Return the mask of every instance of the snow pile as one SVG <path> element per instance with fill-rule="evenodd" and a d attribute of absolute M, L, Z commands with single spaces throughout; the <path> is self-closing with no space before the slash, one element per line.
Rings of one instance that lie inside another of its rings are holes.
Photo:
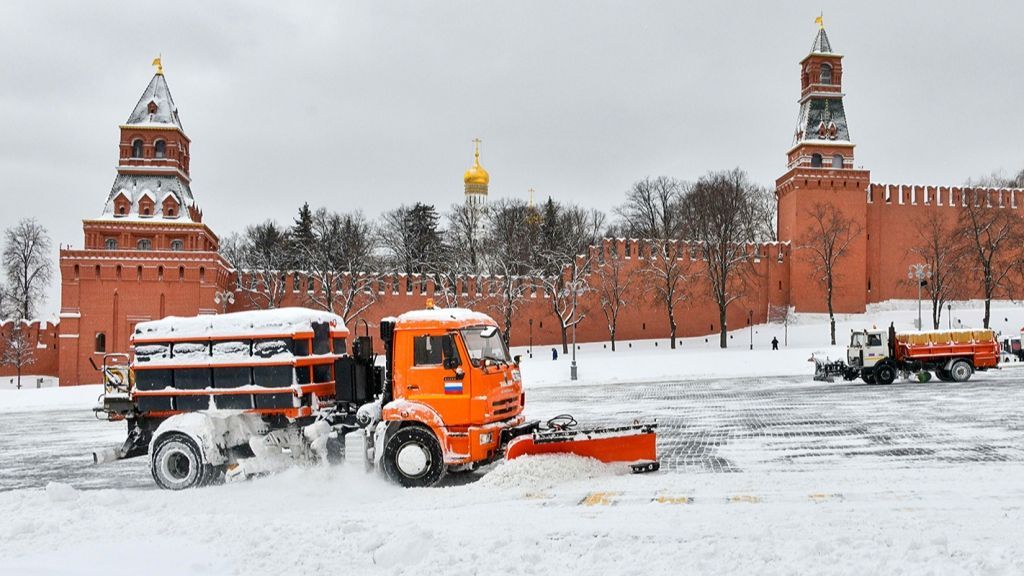
<path fill-rule="evenodd" d="M 617 466 L 603 463 L 595 459 L 569 454 L 548 454 L 523 457 L 500 463 L 475 484 L 483 488 L 532 492 L 558 485 L 579 481 L 612 476 L 626 473 L 627 469 L 623 464 Z"/>

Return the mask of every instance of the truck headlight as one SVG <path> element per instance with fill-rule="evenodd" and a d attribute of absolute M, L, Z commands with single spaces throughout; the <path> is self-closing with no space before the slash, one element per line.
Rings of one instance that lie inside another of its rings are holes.
<path fill-rule="evenodd" d="M 483 433 L 479 435 L 479 445 L 486 445 L 491 443 L 493 437 L 491 432 L 486 432 L 488 433 Z"/>

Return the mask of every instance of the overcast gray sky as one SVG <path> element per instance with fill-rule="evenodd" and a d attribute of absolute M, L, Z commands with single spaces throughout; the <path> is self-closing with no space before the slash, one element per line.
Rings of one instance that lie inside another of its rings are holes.
<path fill-rule="evenodd" d="M 858 164 L 871 170 L 873 182 L 953 184 L 994 171 L 1015 172 L 1024 166 L 1022 87 L 1024 2 L 1013 1 L 642 2 L 467 1 L 349 2 L 53 2 L 4 0 L 0 14 L 0 228 L 34 215 L 48 228 L 55 243 L 82 246 L 81 219 L 99 215 L 115 174 L 119 124 L 125 121 L 153 73 L 151 58 L 162 53 L 166 76 L 192 144 L 192 189 L 209 225 L 221 236 L 267 218 L 289 221 L 301 201 L 338 210 L 363 209 L 368 215 L 418 200 L 445 207 L 462 199 L 462 174 L 472 160 L 472 138 L 482 137 L 482 162 L 491 174 L 490 197 L 527 196 L 527 190 L 604 209 L 617 205 L 630 182 L 649 174 L 693 179 L 708 170 L 741 166 L 757 181 L 770 185 L 783 171 L 798 112 L 798 62 L 810 49 L 821 9 L 834 50 L 844 54 L 846 108 Z M 46 308 L 56 312 L 59 277 Z"/>

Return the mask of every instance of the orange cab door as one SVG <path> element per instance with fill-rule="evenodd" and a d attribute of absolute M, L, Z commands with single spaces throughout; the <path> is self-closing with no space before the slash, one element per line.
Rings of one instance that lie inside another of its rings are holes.
<path fill-rule="evenodd" d="M 395 397 L 402 397 L 428 405 L 437 411 L 447 426 L 466 425 L 469 421 L 470 378 L 469 372 L 463 364 L 457 336 L 443 332 L 436 333 L 402 334 L 399 343 L 404 353 L 395 360 L 406 360 L 405 366 L 409 366 L 404 378 L 400 378 L 396 368 Z"/>

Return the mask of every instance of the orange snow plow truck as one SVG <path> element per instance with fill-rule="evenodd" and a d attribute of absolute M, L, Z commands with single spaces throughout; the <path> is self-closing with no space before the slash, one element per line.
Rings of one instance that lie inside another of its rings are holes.
<path fill-rule="evenodd" d="M 501 459 L 541 453 L 569 453 L 628 464 L 634 472 L 657 471 L 654 422 L 581 430 L 570 415 L 555 416 L 544 425 L 523 418 L 525 397 L 517 358 L 511 358 L 496 322 L 487 315 L 463 309 L 436 309 L 428 302 L 427 308 L 380 321 L 383 358 L 374 353 L 372 338 L 367 334 L 353 338 L 340 317 L 326 312 L 297 308 L 158 320 L 138 324 L 132 339 L 133 355 L 105 355 L 102 368 L 106 388 L 95 411 L 110 420 L 127 421 L 128 436 L 122 446 L 93 453 L 96 463 L 149 454 L 154 481 L 164 489 L 183 489 L 270 473 L 297 462 L 360 460 L 405 487 L 432 486 L 447 473 L 469 471 Z"/>
<path fill-rule="evenodd" d="M 930 381 L 932 371 L 941 380 L 947 382 L 966 382 L 974 372 L 998 367 L 1000 351 L 994 331 L 987 329 L 968 329 L 906 332 L 897 332 L 891 325 L 888 330 L 871 329 L 852 332 L 846 362 L 815 359 L 816 367 L 815 380 L 830 381 L 838 375 L 849 381 L 859 377 L 867 384 L 892 384 L 900 373 L 907 377 L 915 375 L 920 382 Z"/>

